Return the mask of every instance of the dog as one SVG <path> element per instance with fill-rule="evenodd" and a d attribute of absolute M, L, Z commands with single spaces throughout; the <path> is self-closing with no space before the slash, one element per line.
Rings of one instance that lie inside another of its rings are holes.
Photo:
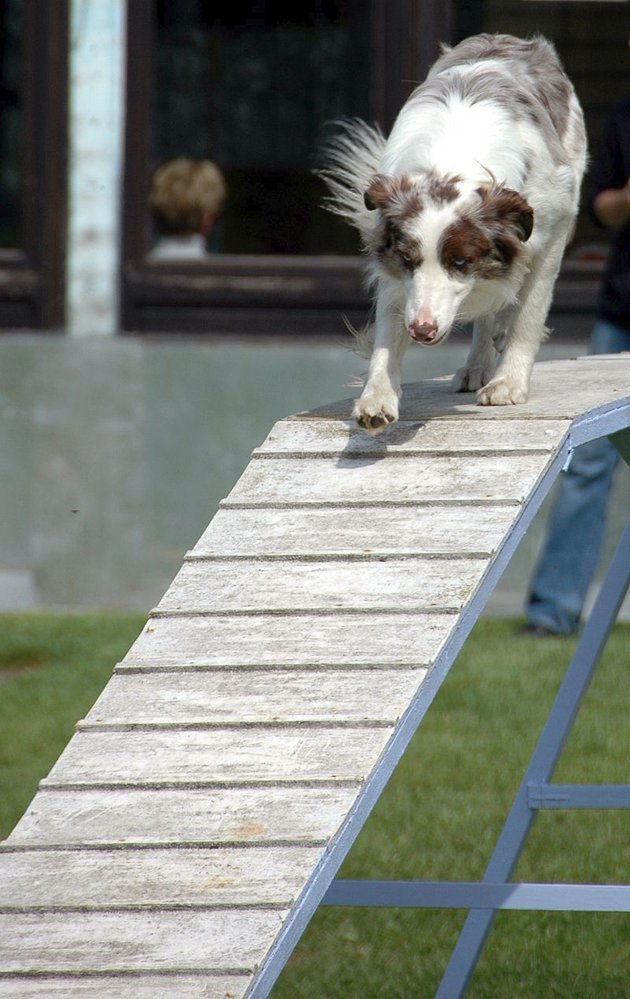
<path fill-rule="evenodd" d="M 367 259 L 368 284 L 375 289 L 374 316 L 369 328 L 371 355 L 366 383 L 352 413 L 360 427 L 374 435 L 398 419 L 403 355 L 410 341 L 429 347 L 441 344 L 455 325 L 473 321 L 472 345 L 465 365 L 453 376 L 454 391 L 477 392 L 478 404 L 500 406 L 527 402 L 532 365 L 546 333 L 545 323 L 563 253 L 573 231 L 587 154 L 584 121 L 578 99 L 551 43 L 539 36 L 527 40 L 500 34 L 470 37 L 453 48 L 445 46 L 426 78 L 404 105 L 387 140 L 379 129 L 357 119 L 344 123 L 327 148 L 327 161 L 320 172 L 330 191 L 325 205 L 358 229 Z"/>

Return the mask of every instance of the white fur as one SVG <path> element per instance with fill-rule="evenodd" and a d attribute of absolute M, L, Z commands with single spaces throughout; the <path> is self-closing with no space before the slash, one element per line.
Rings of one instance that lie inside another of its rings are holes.
<path fill-rule="evenodd" d="M 355 121 L 348 125 L 332 153 L 330 168 L 323 174 L 332 192 L 332 208 L 359 228 L 368 257 L 368 276 L 375 289 L 374 342 L 365 389 L 354 407 L 354 417 L 369 433 L 376 433 L 398 418 L 402 359 L 411 336 L 429 336 L 431 346 L 441 342 L 455 324 L 474 320 L 473 340 L 467 363 L 453 378 L 457 391 L 476 391 L 481 405 L 502 405 L 526 402 L 532 365 L 545 333 L 545 322 L 565 245 L 572 231 L 587 156 L 581 109 L 550 45 L 541 38 L 525 42 L 505 36 L 478 36 L 445 53 L 402 109 L 386 142 L 378 131 Z M 507 189 L 518 194 L 533 210 L 533 228 L 502 275 L 489 277 L 447 269 L 441 256 L 444 238 L 463 219 L 475 218 L 483 195 Z M 411 184 L 418 193 L 422 210 L 401 214 L 405 239 L 421 252 L 421 263 L 413 268 L 383 266 L 382 236 L 387 230 L 387 210 L 404 212 L 405 192 Z M 367 209 L 362 197 L 376 174 L 395 184 L 402 177 L 408 187 L 375 210 Z M 566 98 L 560 130 L 543 98 L 547 82 L 561 85 Z M 430 178 L 457 178 L 455 197 L 432 199 L 426 194 Z M 488 54 L 492 46 L 501 50 L 495 58 Z"/>

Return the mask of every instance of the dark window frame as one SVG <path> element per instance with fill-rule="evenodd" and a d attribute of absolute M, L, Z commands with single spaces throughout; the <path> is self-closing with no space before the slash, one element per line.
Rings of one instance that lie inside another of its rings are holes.
<path fill-rule="evenodd" d="M 145 256 L 149 243 L 149 217 L 146 209 L 150 179 L 151 122 L 153 27 L 151 0 L 128 0 L 128 29 L 126 163 L 124 184 L 122 265 L 121 272 L 122 330 L 131 333 L 265 335 L 343 335 L 343 315 L 356 327 L 366 321 L 370 303 L 362 281 L 362 262 L 359 257 L 325 256 L 310 257 L 217 255 L 206 265 L 147 264 Z M 371 91 L 369 95 L 370 117 L 387 131 L 408 94 L 424 77 L 437 56 L 440 42 L 478 27 L 464 22 L 453 0 L 370 0 L 365 14 L 371 18 Z M 602 267 L 601 262 L 580 262 L 566 259 L 556 286 L 553 311 L 564 315 L 566 330 L 590 326 Z"/>
<path fill-rule="evenodd" d="M 63 326 L 64 306 L 67 164 L 67 98 L 69 5 L 67 0 L 58 0 L 54 3 L 42 3 L 38 0 L 24 0 L 24 44 L 22 90 L 23 125 L 22 134 L 22 160 L 23 182 L 21 196 L 21 247 L 0 250 L 0 329 L 26 328 L 53 331 Z"/>
<path fill-rule="evenodd" d="M 122 328 L 129 332 L 237 334 L 241 333 L 342 334 L 341 312 L 355 325 L 365 320 L 368 307 L 360 258 L 335 256 L 271 256 L 217 255 L 210 263 L 198 265 L 149 264 L 144 260 L 149 238 L 147 204 L 152 125 L 150 119 L 153 39 L 152 5 L 144 0 L 128 0 L 128 89 L 122 283 Z M 450 5 L 429 0 L 371 0 L 366 13 L 371 19 L 373 73 L 369 102 L 371 119 L 389 129 L 400 106 L 436 56 L 439 40 L 450 34 Z M 387 69 L 396 64 L 395 74 Z"/>

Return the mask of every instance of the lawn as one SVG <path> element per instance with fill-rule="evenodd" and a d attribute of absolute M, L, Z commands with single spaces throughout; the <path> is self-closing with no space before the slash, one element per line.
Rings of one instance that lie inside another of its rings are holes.
<path fill-rule="evenodd" d="M 479 879 L 573 648 L 572 640 L 514 638 L 515 621 L 481 620 L 340 872 L 345 877 Z M 7 835 L 70 736 L 76 721 L 84 716 L 142 626 L 139 615 L 1 615 L 0 628 L 0 830 Z M 271 995 L 276 999 L 422 999 L 434 993 L 464 917 L 460 912 L 356 909 L 319 909 Z M 625 999 L 630 993 L 630 916 L 621 914 L 500 913 L 468 994 L 471 999 Z M 539 815 L 515 876 L 520 880 L 629 882 L 630 878 L 630 817 L 627 812 L 547 812 Z M 627 723 L 630 627 L 621 624 L 614 630 L 555 777 L 566 782 L 630 782 L 630 733 Z"/>
<path fill-rule="evenodd" d="M 145 616 L 113 614 L 33 614 L 0 614 L 0 839 L 6 837 L 24 811 L 35 793 L 39 780 L 47 774 L 72 735 L 75 723 L 86 714 L 107 682 L 116 663 L 122 659 L 144 624 Z"/>

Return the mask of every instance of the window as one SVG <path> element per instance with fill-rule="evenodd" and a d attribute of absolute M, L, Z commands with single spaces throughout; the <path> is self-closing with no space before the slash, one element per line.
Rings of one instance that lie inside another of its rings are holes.
<path fill-rule="evenodd" d="M 630 59 L 627 43 L 630 26 L 628 22 L 628 3 L 617 0 L 593 0 L 586 2 L 571 0 L 488 0 L 476 3 L 459 0 L 457 7 L 457 31 L 460 38 L 481 31 L 511 33 L 525 38 L 539 32 L 554 43 L 566 71 L 573 83 L 584 111 L 591 158 L 595 156 L 606 119 L 614 104 L 630 90 Z M 590 243 L 606 244 L 608 236 L 582 211 L 570 254 L 574 256 L 589 252 Z"/>
<path fill-rule="evenodd" d="M 241 254 L 312 254 L 356 252 L 352 233 L 333 216 L 320 210 L 322 185 L 313 174 L 323 123 L 346 115 L 369 116 L 369 26 L 362 0 L 341 3 L 330 0 L 310 0 L 291 10 L 280 1 L 185 5 L 175 0 L 162 0 L 157 4 L 154 79 L 154 128 L 152 160 L 156 165 L 178 156 L 217 160 L 225 173 L 228 190 L 227 205 L 212 233 L 210 245 L 215 252 Z"/>
<path fill-rule="evenodd" d="M 554 43 L 565 69 L 572 81 L 584 111 L 591 159 L 595 155 L 606 119 L 614 103 L 628 92 L 630 61 L 627 48 L 628 30 L 628 2 L 616 0 L 492 0 L 457 0 L 454 11 L 454 24 L 456 40 L 481 31 L 510 33 L 524 38 L 539 32 Z M 610 239 L 609 234 L 592 220 L 584 209 L 578 216 L 575 234 L 567 250 L 554 295 L 553 326 L 557 330 L 564 320 L 568 335 L 587 335 L 592 325 L 596 298 Z"/>
<path fill-rule="evenodd" d="M 320 207 L 325 188 L 313 173 L 328 121 L 355 115 L 389 126 L 397 109 L 437 53 L 437 41 L 444 28 L 444 5 L 407 0 L 313 0 L 288 8 L 277 0 L 235 0 L 229 4 L 201 0 L 130 0 L 126 206 L 125 211 L 124 326 L 126 330 L 241 332 L 301 332 L 342 332 L 341 311 L 360 322 L 367 310 L 356 238 L 348 227 Z M 166 160 L 181 156 L 217 160 L 225 175 L 229 192 L 225 207 L 207 242 L 213 258 L 203 265 L 152 264 L 145 258 L 155 236 L 147 206 L 152 171 Z M 431 31 L 419 31 L 420 8 L 435 8 Z M 396 53 L 396 72 L 388 65 L 389 53 Z"/>
<path fill-rule="evenodd" d="M 41 328 L 61 327 L 63 322 L 63 277 L 65 186 L 65 126 L 67 53 L 67 5 L 65 0 L 45 5 L 35 0 L 0 0 L 0 285 L 0 327 L 7 329 L 18 327 Z"/>
<path fill-rule="evenodd" d="M 0 112 L 2 116 L 2 126 L 0 130 L 0 249 L 17 248 L 20 242 L 22 178 L 19 138 L 22 130 L 21 84 L 22 74 L 23 3 L 19 0 L 4 0 L 0 6 Z"/>
<path fill-rule="evenodd" d="M 356 114 L 389 129 L 400 106 L 437 56 L 439 43 L 482 31 L 502 31 L 522 35 L 543 32 L 554 41 L 584 105 L 593 149 L 611 103 L 627 89 L 627 3 L 518 0 L 310 0 L 290 10 L 278 0 L 129 0 L 128 97 L 123 269 L 123 328 L 130 332 L 299 333 L 342 333 L 341 313 L 357 324 L 365 318 L 368 306 L 354 234 L 320 207 L 324 188 L 313 174 L 326 121 Z M 150 262 L 146 257 L 155 239 L 148 204 L 152 173 L 164 160 L 181 155 L 218 161 L 230 189 L 225 208 L 206 242 L 211 257 L 203 263 Z M 556 304 L 573 315 L 593 308 L 605 234 L 583 216 L 556 290 Z"/>

